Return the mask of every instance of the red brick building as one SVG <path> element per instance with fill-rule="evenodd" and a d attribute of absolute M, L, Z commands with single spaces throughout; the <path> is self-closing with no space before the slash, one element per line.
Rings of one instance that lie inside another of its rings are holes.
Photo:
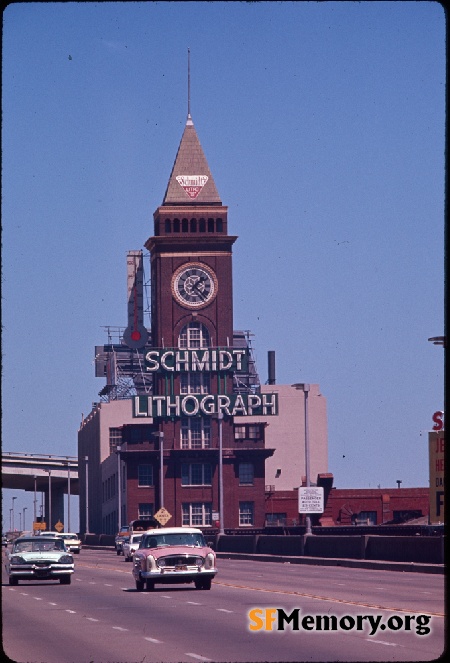
<path fill-rule="evenodd" d="M 380 525 L 390 523 L 401 523 L 420 518 L 427 520 L 429 512 L 429 488 L 390 488 L 364 489 L 360 488 L 346 489 L 332 488 L 332 475 L 324 475 L 318 478 L 317 485 L 324 485 L 325 509 L 323 515 L 312 515 L 312 525 L 320 526 Z M 291 526 L 303 523 L 303 517 L 298 512 L 298 490 L 291 491 L 279 491 L 272 493 L 266 492 L 266 519 L 268 524 Z"/>

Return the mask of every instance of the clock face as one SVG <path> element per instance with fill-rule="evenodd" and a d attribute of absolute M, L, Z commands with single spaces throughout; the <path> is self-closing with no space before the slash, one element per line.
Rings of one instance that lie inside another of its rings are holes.
<path fill-rule="evenodd" d="M 212 269 L 201 263 L 188 263 L 177 269 L 173 275 L 171 287 L 173 295 L 178 302 L 187 307 L 196 309 L 204 307 L 211 303 L 217 295 L 218 286 L 217 277 Z"/>

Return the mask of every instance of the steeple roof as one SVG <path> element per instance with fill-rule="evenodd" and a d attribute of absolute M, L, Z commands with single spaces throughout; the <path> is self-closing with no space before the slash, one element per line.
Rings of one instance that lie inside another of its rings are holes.
<path fill-rule="evenodd" d="M 170 177 L 163 201 L 163 205 L 175 205 L 222 204 L 205 156 L 199 140 L 190 114 L 188 114 L 186 125 L 181 140 Z"/>

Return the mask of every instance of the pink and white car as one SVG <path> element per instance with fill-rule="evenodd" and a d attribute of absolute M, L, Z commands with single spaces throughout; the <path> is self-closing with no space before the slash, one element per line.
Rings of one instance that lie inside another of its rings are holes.
<path fill-rule="evenodd" d="M 137 591 L 143 591 L 145 586 L 148 592 L 154 590 L 156 583 L 163 584 L 171 584 L 190 583 L 194 582 L 196 589 L 210 590 L 212 580 L 217 573 L 215 552 L 206 543 L 202 531 L 195 528 L 176 527 L 147 530 L 143 535 L 139 547 L 133 556 L 133 567 L 132 571 Z"/>

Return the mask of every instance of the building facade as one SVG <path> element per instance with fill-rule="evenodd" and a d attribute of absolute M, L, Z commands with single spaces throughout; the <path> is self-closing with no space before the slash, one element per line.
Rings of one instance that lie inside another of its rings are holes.
<path fill-rule="evenodd" d="M 112 533 L 135 518 L 157 515 L 162 510 L 170 516 L 169 525 L 226 528 L 263 528 L 266 521 L 266 488 L 298 488 L 305 474 L 305 392 L 289 385 L 260 384 L 247 334 L 233 329 L 232 254 L 236 236 L 228 234 L 228 210 L 221 200 L 189 114 L 162 203 L 155 211 L 153 233 L 145 244 L 150 260 L 151 326 L 146 328 L 143 317 L 141 251 L 128 253 L 128 325 L 117 343 L 96 347 L 96 374 L 108 382 L 99 394 L 103 399 L 81 423 L 78 440 L 80 464 L 80 527 L 82 532 Z M 326 402 L 317 385 L 311 385 L 308 402 L 312 473 L 327 472 Z M 119 389 L 119 372 L 132 377 L 133 387 L 129 392 Z"/>

